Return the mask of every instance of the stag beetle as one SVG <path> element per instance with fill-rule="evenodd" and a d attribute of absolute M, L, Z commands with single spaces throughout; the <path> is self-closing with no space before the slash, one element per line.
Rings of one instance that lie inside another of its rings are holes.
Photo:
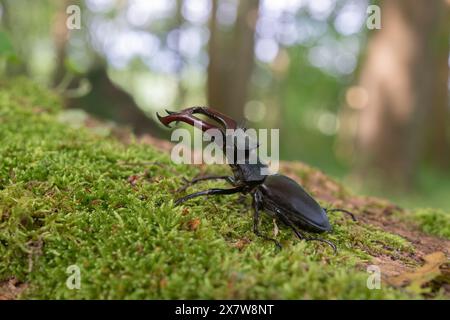
<path fill-rule="evenodd" d="M 274 242 L 279 249 L 282 245 L 275 239 L 263 235 L 259 230 L 260 211 L 264 211 L 292 229 L 295 234 L 299 239 L 309 241 L 319 241 L 329 244 L 336 253 L 336 246 L 331 241 L 315 237 L 308 237 L 301 233 L 299 229 L 316 233 L 328 232 L 332 229 L 326 213 L 339 211 L 349 215 L 356 221 L 355 217 L 351 212 L 341 209 L 330 209 L 322 208 L 315 199 L 304 190 L 298 183 L 286 176 L 278 174 L 262 174 L 260 169 L 268 167 L 259 160 L 253 164 L 244 162 L 243 164 L 233 162 L 229 163 L 234 176 L 206 176 L 196 178 L 188 182 L 180 191 L 184 190 L 188 187 L 199 182 L 209 180 L 225 180 L 234 187 L 226 189 L 214 188 L 190 194 L 176 200 L 175 205 L 179 205 L 188 200 L 196 197 L 210 195 L 227 195 L 239 193 L 251 195 L 253 200 L 252 205 L 254 210 L 253 221 L 253 231 L 258 236 Z M 157 114 L 159 121 L 170 129 L 170 122 L 183 122 L 199 128 L 204 132 L 210 129 L 219 129 L 224 138 L 228 129 L 236 130 L 240 128 L 234 120 L 216 110 L 206 107 L 193 107 L 177 112 L 167 111 L 168 115 L 163 117 Z M 208 117 L 218 124 L 219 126 L 206 122 L 193 115 L 200 114 Z"/>

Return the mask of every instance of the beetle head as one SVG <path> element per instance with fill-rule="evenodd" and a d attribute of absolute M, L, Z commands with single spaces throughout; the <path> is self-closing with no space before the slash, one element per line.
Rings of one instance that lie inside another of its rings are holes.
<path fill-rule="evenodd" d="M 233 147 L 239 150 L 249 150 L 256 149 L 258 146 L 257 142 L 244 132 L 247 130 L 244 128 L 239 128 L 235 120 L 213 109 L 206 107 L 192 107 L 176 112 L 165 110 L 169 114 L 166 116 L 160 116 L 157 112 L 157 116 L 160 122 L 169 127 L 172 122 L 183 122 L 199 128 L 204 132 L 211 129 L 215 129 L 220 131 L 225 142 L 229 132 L 226 130 L 233 130 L 231 136 L 233 143 Z M 195 114 L 205 115 L 217 123 L 218 124 L 211 124 L 195 116 Z"/>

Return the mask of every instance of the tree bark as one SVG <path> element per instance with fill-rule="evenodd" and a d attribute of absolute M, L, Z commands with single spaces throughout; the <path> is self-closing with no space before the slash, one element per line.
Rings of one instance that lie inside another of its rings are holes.
<path fill-rule="evenodd" d="M 182 77 L 183 70 L 185 66 L 184 56 L 180 52 L 180 38 L 179 33 L 176 37 L 176 46 L 173 50 L 175 54 L 179 60 L 179 63 L 176 70 L 177 92 L 177 96 L 175 101 L 175 105 L 179 107 L 183 107 L 184 108 L 183 104 L 186 97 L 187 91 L 183 84 Z M 182 12 L 184 0 L 176 0 L 176 9 L 175 20 L 174 24 L 173 29 L 177 29 L 181 31 L 182 26 L 184 22 Z"/>
<path fill-rule="evenodd" d="M 450 111 L 449 98 L 448 96 L 449 90 L 447 85 L 449 77 L 449 70 L 448 63 L 450 47 L 449 36 L 450 38 L 450 4 L 447 0 L 448 5 L 438 12 L 436 41 L 434 41 L 433 45 L 435 49 L 433 52 L 432 63 L 434 63 L 433 69 L 436 73 L 432 80 L 433 81 L 431 85 L 434 90 L 432 98 L 432 109 L 429 116 L 427 129 L 428 133 L 427 137 L 430 142 L 426 150 L 428 157 L 432 164 L 441 169 L 446 170 L 450 170 Z"/>
<path fill-rule="evenodd" d="M 238 13 L 237 19 L 234 27 L 230 34 L 220 29 L 218 25 L 217 18 L 218 0 L 213 0 L 212 13 L 210 21 L 209 63 L 208 72 L 208 102 L 210 106 L 223 112 L 238 120 L 243 120 L 243 109 L 247 100 L 249 85 L 254 63 L 255 27 L 258 16 L 259 0 L 248 0 L 239 2 Z"/>
<path fill-rule="evenodd" d="M 52 33 L 56 56 L 52 82 L 53 86 L 57 86 L 62 80 L 66 72 L 65 64 L 66 54 L 66 49 L 69 38 L 70 33 L 66 25 L 67 16 L 66 9 L 70 4 L 70 0 L 62 0 L 57 4 L 53 20 L 52 27 Z"/>
<path fill-rule="evenodd" d="M 407 187 L 411 186 L 427 145 L 432 145 L 439 158 L 445 159 L 448 155 L 447 129 L 448 125 L 448 91 L 447 87 L 448 67 L 447 61 L 449 32 L 448 23 L 448 6 L 444 0 L 415 0 L 386 0 L 381 2 L 382 10 L 382 29 L 374 32 L 369 41 L 367 57 L 360 76 L 360 85 L 368 95 L 368 103 L 359 111 L 355 145 L 359 163 L 358 172 L 364 176 L 368 173 L 373 173 L 398 187 Z M 434 134 L 426 134 L 431 127 Z"/>

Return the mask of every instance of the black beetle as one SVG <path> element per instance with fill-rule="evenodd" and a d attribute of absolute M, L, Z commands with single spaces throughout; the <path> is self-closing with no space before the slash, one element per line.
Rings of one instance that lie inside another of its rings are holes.
<path fill-rule="evenodd" d="M 341 211 L 351 216 L 353 220 L 356 220 L 353 214 L 347 210 L 322 208 L 313 197 L 306 192 L 297 182 L 283 175 L 278 174 L 270 175 L 261 173 L 261 168 L 268 168 L 258 159 L 255 164 L 245 163 L 241 164 L 234 162 L 229 163 L 233 172 L 233 176 L 208 176 L 196 178 L 186 184 L 180 191 L 184 190 L 189 186 L 205 180 L 224 180 L 231 184 L 233 188 L 225 189 L 215 188 L 190 194 L 176 200 L 175 204 L 178 205 L 192 198 L 208 195 L 226 195 L 239 193 L 252 195 L 254 213 L 253 224 L 253 230 L 256 235 L 273 242 L 281 249 L 280 243 L 276 240 L 261 234 L 258 228 L 261 209 L 265 211 L 292 229 L 298 238 L 307 241 L 315 240 L 327 243 L 336 253 L 336 247 L 331 241 L 319 238 L 308 237 L 302 234 L 299 229 L 305 230 L 316 233 L 327 232 L 332 229 L 327 216 L 327 212 Z M 240 128 L 234 120 L 215 110 L 207 107 L 193 107 L 177 112 L 167 111 L 168 115 L 164 117 L 157 115 L 161 123 L 168 127 L 170 123 L 181 121 L 197 127 L 204 132 L 210 129 L 218 129 L 225 139 L 228 129 L 236 130 Z M 197 118 L 194 114 L 202 114 L 217 122 L 220 126 L 214 125 Z M 245 150 L 250 153 L 253 150 Z M 231 147 L 236 148 L 236 144 Z M 225 152 L 225 143 L 223 147 Z"/>

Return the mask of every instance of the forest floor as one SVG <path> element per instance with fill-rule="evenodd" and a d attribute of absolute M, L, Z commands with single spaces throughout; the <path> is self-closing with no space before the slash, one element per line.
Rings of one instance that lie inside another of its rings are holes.
<path fill-rule="evenodd" d="M 298 181 L 325 207 L 344 208 L 356 214 L 357 223 L 339 213 L 329 216 L 334 231 L 322 236 L 338 245 L 337 255 L 324 243 L 298 241 L 290 230 L 265 217 L 260 225 L 264 233 L 277 237 L 284 249 L 278 252 L 272 244 L 253 235 L 250 199 L 241 202 L 239 196 L 211 197 L 193 200 L 180 207 L 174 207 L 173 203 L 184 180 L 198 175 L 229 172 L 227 167 L 174 165 L 169 156 L 170 144 L 147 136 L 135 138 L 125 130 L 101 123 L 89 117 L 74 117 L 74 111 L 63 111 L 58 97 L 26 80 L 19 79 L 0 83 L 0 274 L 0 299 L 48 298 L 53 299 L 151 299 L 186 298 L 221 299 L 370 299 L 423 298 L 450 299 L 450 213 L 432 209 L 405 210 L 383 199 L 356 195 L 339 183 L 318 170 L 299 162 L 283 162 L 280 171 Z M 67 285 L 68 279 L 73 279 L 69 266 L 75 266 L 80 272 L 80 289 L 72 289 Z M 381 285 L 378 289 L 370 286 L 376 282 L 376 270 L 380 271 Z M 191 190 L 198 190 L 218 184 L 208 182 Z"/>

